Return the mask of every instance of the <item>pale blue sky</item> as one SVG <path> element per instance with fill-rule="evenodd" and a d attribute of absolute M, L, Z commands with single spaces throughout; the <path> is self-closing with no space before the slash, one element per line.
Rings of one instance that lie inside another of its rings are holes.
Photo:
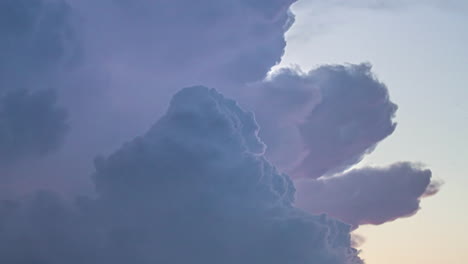
<path fill-rule="evenodd" d="M 468 232 L 465 226 L 468 221 L 468 194 L 465 190 L 468 185 L 468 102 L 468 48 L 468 1 L 410 1 L 399 1 L 387 8 L 374 4 L 382 1 L 354 1 L 333 1 L 323 4 L 310 0 L 301 0 L 292 8 L 298 19 L 287 35 L 288 45 L 281 65 L 299 64 L 305 71 L 322 64 L 371 62 L 379 79 L 388 85 L 392 100 L 399 105 L 396 119 L 398 123 L 396 132 L 379 145 L 376 151 L 364 160 L 360 165 L 386 165 L 398 161 L 421 161 L 433 171 L 435 178 L 442 179 L 445 183 L 440 194 L 422 201 L 422 209 L 416 216 L 377 227 L 364 227 L 357 231 L 368 239 L 362 246 L 364 259 L 369 263 L 434 264 L 438 263 L 464 264 L 468 258 Z"/>

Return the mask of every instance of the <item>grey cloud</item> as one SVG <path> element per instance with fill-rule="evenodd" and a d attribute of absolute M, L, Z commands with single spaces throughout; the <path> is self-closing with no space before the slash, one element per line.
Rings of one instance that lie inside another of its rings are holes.
<path fill-rule="evenodd" d="M 93 53 L 105 60 L 126 67 L 140 67 L 144 65 L 146 72 L 164 78 L 167 73 L 177 72 L 185 75 L 185 79 L 195 83 L 207 83 L 211 84 L 216 82 L 241 84 L 262 79 L 272 66 L 279 62 L 284 51 L 285 43 L 284 34 L 291 22 L 292 16 L 289 12 L 289 6 L 296 0 L 254 1 L 250 0 L 224 1 L 203 0 L 197 1 L 175 0 L 176 1 L 120 0 L 110 1 L 73 3 L 89 23 L 86 27 L 88 46 Z M 148 75 L 148 80 L 153 80 Z"/>
<path fill-rule="evenodd" d="M 321 95 L 321 102 L 313 109 L 299 129 L 307 149 L 307 155 L 297 170 L 305 177 L 317 178 L 323 175 L 341 171 L 360 161 L 364 155 L 372 151 L 377 143 L 394 132 L 396 125 L 392 120 L 398 107 L 390 101 L 387 88 L 384 84 L 375 79 L 368 64 L 340 66 L 324 66 L 312 73 L 315 77 L 320 87 Z"/>
<path fill-rule="evenodd" d="M 72 24 L 72 16 L 69 7 L 64 1 L 58 0 L 2 0 L 0 6 L 0 89 L 27 88 L 32 84 L 48 88 L 50 79 L 61 67 L 65 67 L 77 59 L 79 51 L 79 45 Z"/>
<path fill-rule="evenodd" d="M 26 90 L 15 90 L 5 93 L 0 99 L 0 164 L 5 165 L 13 165 L 12 163 L 20 159 L 41 156 L 58 148 L 64 137 L 68 128 L 67 121 L 67 114 L 65 110 L 57 105 L 55 92 L 51 90 L 45 90 L 33 92 L 29 92 Z"/>
<path fill-rule="evenodd" d="M 364 155 L 371 152 L 380 141 L 393 133 L 396 125 L 393 120 L 397 107 L 389 98 L 387 87 L 374 77 L 370 64 L 322 66 L 305 74 L 297 69 L 284 69 L 274 75 L 269 79 L 253 86 L 258 93 L 255 97 L 257 108 L 255 108 L 261 128 L 260 134 L 268 146 L 267 155 L 274 163 L 287 168 L 294 177 L 317 178 L 342 171 L 360 161 Z"/>
<path fill-rule="evenodd" d="M 57 92 L 50 90 L 60 87 L 63 72 L 79 60 L 80 52 L 80 44 L 73 25 L 74 17 L 68 4 L 61 0 L 5 0 L 0 2 L 0 162 L 2 166 L 14 167 L 17 161 L 27 158 L 40 157 L 57 149 L 59 144 L 63 142 L 64 135 L 67 130 L 67 115 L 65 109 L 57 106 Z"/>
<path fill-rule="evenodd" d="M 4 201 L 0 206 L 0 261 L 7 263 L 170 263 L 299 263 L 354 264 L 363 263 L 351 246 L 350 227 L 325 215 L 313 216 L 293 207 L 294 186 L 287 176 L 278 172 L 263 156 L 264 146 L 257 136 L 258 128 L 252 114 L 241 109 L 234 101 L 225 98 L 214 90 L 202 87 L 192 87 L 183 90 L 175 95 L 166 114 L 144 135 L 128 143 L 109 157 L 97 158 L 94 178 L 98 196 L 94 199 L 81 197 L 73 207 L 49 193 L 42 193 L 23 202 Z"/>
<path fill-rule="evenodd" d="M 71 19 L 80 18 L 71 22 L 73 32 L 81 44 L 83 55 L 77 67 L 72 67 L 72 72 L 60 77 L 65 83 L 59 91 L 59 99 L 69 112 L 71 129 L 59 155 L 51 156 L 39 169 L 44 176 L 52 172 L 69 175 L 67 179 L 59 180 L 62 187 L 71 185 L 69 178 L 83 185 L 90 186 L 88 180 L 81 177 L 83 171 L 92 172 L 89 160 L 98 153 L 109 154 L 122 142 L 135 137 L 158 117 L 162 115 L 172 95 L 181 87 L 200 84 L 219 88 L 230 96 L 237 98 L 239 88 L 246 82 L 261 80 L 273 65 L 281 59 L 285 45 L 284 33 L 294 20 L 288 9 L 294 0 L 248 1 L 244 0 L 228 1 L 192 1 L 188 0 L 162 1 L 139 0 L 133 1 L 95 0 L 68 0 Z M 78 168 L 71 173 L 67 167 Z M 54 166 L 60 162 L 60 169 Z M 74 184 L 69 188 L 76 189 Z"/>
<path fill-rule="evenodd" d="M 306 179 L 296 182 L 298 190 L 297 194 L 297 206 L 313 213 L 326 213 L 356 227 L 365 224 L 379 225 L 399 218 L 413 216 L 420 208 L 420 202 L 422 198 L 435 194 L 439 190 L 441 183 L 433 180 L 431 171 L 414 164 L 406 162 L 400 162 L 387 167 L 376 168 L 370 167 L 352 170 L 334 177 L 316 180 Z"/>
<path fill-rule="evenodd" d="M 64 262 L 74 264 L 92 263 L 100 255 L 94 235 L 92 226 L 87 225 L 90 217 L 85 217 L 84 214 L 73 208 L 53 192 L 41 191 L 17 201 L 11 200 L 4 200 L 0 202 L 0 260 L 4 263 L 16 263 L 20 264 L 37 263 L 57 264 Z"/>
<path fill-rule="evenodd" d="M 351 245 L 349 226 L 325 216 L 311 216 L 293 207 L 294 187 L 289 177 L 277 171 L 264 157 L 265 146 L 257 137 L 258 127 L 251 114 L 243 111 L 232 101 L 224 98 L 214 91 L 199 87 L 185 90 L 175 96 L 165 116 L 146 134 L 125 145 L 107 158 L 97 158 L 94 178 L 98 198 L 82 198 L 74 208 L 51 194 L 43 193 L 23 203 L 5 202 L 6 209 L 0 207 L 0 231 L 5 239 L 0 239 L 0 261 L 7 263 L 149 263 L 160 262 L 180 263 L 205 261 L 228 263 L 362 263 Z M 285 45 L 284 34 L 294 20 L 288 9 L 294 0 L 255 1 L 251 0 L 227 1 L 160 1 L 138 0 L 69 1 L 70 7 L 60 1 L 3 1 L 6 18 L 16 13 L 21 14 L 0 22 L 14 32 L 7 32 L 5 39 L 12 40 L 0 52 L 15 67 L 0 65 L 10 89 L 34 83 L 42 87 L 55 86 L 56 70 L 76 58 L 80 40 L 84 42 L 85 62 L 66 82 L 75 86 L 60 92 L 71 111 L 75 132 L 69 140 L 65 154 L 45 165 L 46 171 L 61 172 L 69 178 L 73 173 L 70 164 L 81 172 L 91 153 L 106 152 L 124 139 L 130 138 L 164 108 L 166 100 L 176 88 L 194 83 L 219 84 L 229 94 L 243 97 L 237 87 L 262 79 L 283 54 Z M 315 178 L 341 170 L 357 162 L 395 128 L 391 119 L 396 108 L 388 99 L 386 88 L 371 75 L 369 65 L 327 66 L 305 74 L 286 69 L 273 79 L 256 85 L 263 87 L 260 93 L 272 105 L 254 103 L 268 148 L 266 156 L 275 162 L 287 159 L 281 167 L 302 161 L 294 175 Z M 20 145 L 18 157 L 26 153 L 43 153 L 55 148 L 64 130 L 63 110 L 55 107 L 55 100 L 44 100 L 51 106 L 39 108 L 52 115 L 40 117 L 52 127 L 42 145 Z M 40 136 L 22 132 L 29 143 Z M 76 16 L 83 18 L 78 25 L 71 20 Z M 277 129 L 275 116 L 281 120 L 283 126 Z M 76 31 L 84 32 L 78 42 Z M 12 130 L 6 122 L 5 134 Z M 369 110 L 366 119 L 360 115 Z M 20 123 L 24 127 L 34 123 Z M 20 26 L 11 26 L 12 21 Z"/>
<path fill-rule="evenodd" d="M 376 169 L 370 168 L 356 170 L 343 174 L 344 170 L 357 163 L 367 154 L 373 151 L 377 144 L 392 133 L 397 125 L 393 121 L 397 106 L 390 101 L 386 86 L 375 78 L 369 64 L 339 66 L 323 66 L 304 74 L 300 69 L 282 69 L 263 82 L 257 83 L 248 88 L 257 93 L 254 97 L 257 103 L 256 115 L 261 127 L 259 135 L 265 140 L 267 147 L 266 156 L 282 169 L 294 176 L 298 187 L 298 206 L 311 213 L 326 213 L 356 227 L 362 224 L 381 224 L 402 217 L 410 216 L 418 211 L 421 198 L 437 193 L 441 186 L 436 182 L 431 182 L 431 172 L 409 163 L 399 163 L 387 168 Z M 329 177 L 337 173 L 342 173 L 335 177 Z"/>
<path fill-rule="evenodd" d="M 204 0 L 200 1 L 178 0 L 173 1 L 127 0 L 77 0 L 69 1 L 71 13 L 81 19 L 75 24 L 83 45 L 84 54 L 82 64 L 67 81 L 68 89 L 62 90 L 60 97 L 70 111 L 72 129 L 64 151 L 85 160 L 98 153 L 108 153 L 122 142 L 134 137 L 163 112 L 172 94 L 181 87 L 199 84 L 220 88 L 225 93 L 237 98 L 239 88 L 247 82 L 261 80 L 274 64 L 280 61 L 286 44 L 284 34 L 294 19 L 288 8 L 295 0 L 253 1 L 249 0 L 223 1 Z M 79 167 L 87 167 L 83 162 Z M 83 147 L 90 145 L 94 148 Z"/>

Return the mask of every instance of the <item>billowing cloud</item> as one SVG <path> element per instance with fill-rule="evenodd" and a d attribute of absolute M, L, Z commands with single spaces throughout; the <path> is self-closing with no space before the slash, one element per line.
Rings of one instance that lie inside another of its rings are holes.
<path fill-rule="evenodd" d="M 175 95 L 165 115 L 144 135 L 126 144 L 109 157 L 96 159 L 95 181 L 98 195 L 96 199 L 79 198 L 74 209 L 51 193 L 40 193 L 23 202 L 5 201 L 0 204 L 0 262 L 7 263 L 170 263 L 292 263 L 353 264 L 362 263 L 351 243 L 349 226 L 324 215 L 313 216 L 293 207 L 294 187 L 288 176 L 280 173 L 264 158 L 264 145 L 257 136 L 258 128 L 252 114 L 241 109 L 233 100 L 227 99 L 214 90 L 202 87 L 192 87 L 183 90 Z"/>
<path fill-rule="evenodd" d="M 313 72 L 315 79 L 320 87 L 321 97 L 321 102 L 309 113 L 304 122 L 299 128 L 307 149 L 307 154 L 298 169 L 301 176 L 314 178 L 341 171 L 360 161 L 364 154 L 371 152 L 379 141 L 392 134 L 396 126 L 392 119 L 398 107 L 389 100 L 387 86 L 375 79 L 368 64 L 349 66 L 324 66 Z"/>
<path fill-rule="evenodd" d="M 440 182 L 432 180 L 432 174 L 430 170 L 408 162 L 400 162 L 387 167 L 369 167 L 352 170 L 334 177 L 316 180 L 308 179 L 297 181 L 297 206 L 312 213 L 326 213 L 356 227 L 365 224 L 372 224 L 377 225 L 394 220 L 398 218 L 411 216 L 419 210 L 421 198 L 435 194 L 439 190 Z"/>
<path fill-rule="evenodd" d="M 410 216 L 418 211 L 421 198 L 436 193 L 440 187 L 437 182 L 431 182 L 431 172 L 410 163 L 399 163 L 387 168 L 368 168 L 356 170 L 342 174 L 345 170 L 361 161 L 363 156 L 373 151 L 377 144 L 395 131 L 396 124 L 393 120 L 397 107 L 389 98 L 387 87 L 373 76 L 370 64 L 339 66 L 322 66 L 305 74 L 299 69 L 285 68 L 275 73 L 267 79 L 248 88 L 256 92 L 256 115 L 261 125 L 260 136 L 264 138 L 267 146 L 266 156 L 283 170 L 293 175 L 298 186 L 297 203 L 300 208 L 313 213 L 326 213 L 356 227 L 363 224 L 381 224 L 402 217 Z M 329 177 L 338 173 L 336 177 Z"/>
<path fill-rule="evenodd" d="M 56 98 L 56 93 L 52 90 L 44 90 L 33 92 L 29 92 L 26 90 L 15 90 L 7 93 L 0 97 L 0 165 L 6 165 L 21 159 L 41 156 L 55 150 L 63 140 L 68 127 L 67 122 L 67 114 L 65 110 L 57 105 Z"/>
<path fill-rule="evenodd" d="M 389 98 L 387 87 L 375 78 L 369 64 L 322 66 L 307 73 L 302 72 L 296 69 L 284 69 L 276 73 L 270 78 L 255 86 L 259 94 L 255 99 L 260 101 L 255 109 L 262 128 L 260 133 L 269 147 L 267 154 L 273 161 L 285 166 L 296 177 L 317 178 L 342 171 L 360 161 L 364 155 L 372 151 L 380 141 L 393 133 L 396 125 L 393 120 L 397 107 Z"/>
<path fill-rule="evenodd" d="M 70 109 L 73 131 L 63 152 L 36 167 L 24 170 L 45 177 L 49 172 L 66 176 L 53 178 L 74 185 L 77 180 L 71 178 L 90 168 L 85 165 L 94 154 L 112 150 L 125 139 L 131 138 L 162 112 L 169 97 L 180 87 L 199 83 L 222 87 L 224 92 L 242 99 L 256 111 L 268 149 L 258 138 L 258 127 L 251 113 L 241 110 L 234 101 L 226 99 L 214 90 L 198 87 L 183 90 L 174 97 L 166 114 L 143 136 L 132 141 L 107 158 L 96 158 L 94 178 L 96 199 L 82 197 L 72 206 L 47 192 L 34 195 L 21 202 L 6 201 L 0 205 L 0 261 L 7 263 L 156 263 L 218 262 L 225 263 L 317 263 L 329 264 L 362 263 L 352 245 L 349 226 L 326 216 L 313 216 L 293 207 L 295 190 L 291 180 L 282 171 L 291 172 L 294 177 L 317 178 L 339 172 L 357 163 L 396 127 L 392 120 L 396 107 L 389 99 L 386 87 L 373 76 L 369 65 L 325 66 L 307 73 L 286 69 L 269 79 L 261 81 L 282 56 L 286 45 L 284 35 L 294 19 L 288 8 L 295 0 L 186 1 L 112 0 L 95 1 L 29 0 L 7 0 L 0 3 L 0 59 L 0 86 L 2 92 L 0 128 L 1 158 L 6 161 L 45 154 L 56 148 L 63 138 L 66 127 L 66 114 L 56 103 L 54 93 L 40 89 L 66 84 L 67 89 L 60 89 L 60 100 Z M 66 73 L 60 70 L 80 57 L 84 63 Z M 336 215 L 333 210 L 346 204 L 338 202 L 320 211 Z M 435 194 L 438 185 L 428 185 L 423 195 Z M 253 82 L 248 88 L 254 87 L 252 98 L 241 87 Z M 344 187 L 332 180 L 326 182 L 329 189 Z M 362 223 L 357 220 L 341 218 L 355 225 Z M 281 166 L 279 172 L 266 158 Z M 407 200 L 409 208 L 420 199 Z M 408 215 L 392 211 L 388 212 L 398 217 Z M 310 192 L 305 188 L 301 195 L 307 196 Z"/>
<path fill-rule="evenodd" d="M 172 95 L 181 87 L 201 84 L 212 87 L 218 87 L 225 94 L 237 98 L 241 87 L 247 82 L 261 80 L 275 63 L 280 61 L 286 44 L 284 34 L 293 22 L 293 17 L 288 8 L 295 0 L 253 1 L 249 0 L 223 1 L 204 0 L 200 1 L 178 0 L 172 1 L 128 0 L 69 1 L 71 15 L 81 18 L 73 23 L 83 45 L 82 63 L 67 78 L 66 89 L 61 90 L 59 100 L 65 104 L 70 114 L 72 128 L 63 148 L 63 155 L 74 156 L 73 161 L 50 161 L 73 164 L 68 165 L 90 170 L 88 161 L 98 153 L 111 153 L 119 144 L 136 136 L 163 113 Z M 80 175 L 72 175 L 73 179 L 80 179 Z M 64 169 L 62 173 L 71 174 Z"/>
<path fill-rule="evenodd" d="M 303 140 L 299 130 L 299 125 L 303 123 L 307 115 L 320 101 L 320 92 L 311 75 L 304 73 L 298 68 L 283 68 L 266 79 L 262 81 L 250 84 L 246 88 L 245 94 L 242 98 L 245 103 L 254 109 L 255 115 L 261 127 L 259 134 L 268 147 L 266 153 L 267 157 L 277 166 L 284 171 L 293 172 L 294 167 L 298 165 L 305 150 Z"/>

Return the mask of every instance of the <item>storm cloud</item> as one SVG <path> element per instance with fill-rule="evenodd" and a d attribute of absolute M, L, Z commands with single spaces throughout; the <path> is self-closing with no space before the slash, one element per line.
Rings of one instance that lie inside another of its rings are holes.
<path fill-rule="evenodd" d="M 420 209 L 420 199 L 438 192 L 440 185 L 437 181 L 431 181 L 431 171 L 414 164 L 406 162 L 398 163 L 386 168 L 371 168 L 357 169 L 344 173 L 345 170 L 360 162 L 363 157 L 373 151 L 380 141 L 393 133 L 396 127 L 394 120 L 397 107 L 390 99 L 387 87 L 372 74 L 370 64 L 348 65 L 325 65 L 306 73 L 297 68 L 284 68 L 272 74 L 269 78 L 250 87 L 257 101 L 256 116 L 261 126 L 260 135 L 267 145 L 266 156 L 283 171 L 292 175 L 298 187 L 297 196 L 297 206 L 311 213 L 326 213 L 356 227 L 363 224 L 373 224 L 377 225 L 414 214 Z"/>
<path fill-rule="evenodd" d="M 42 157 L 66 143 L 59 154 L 29 166 L 16 166 L 22 170 L 11 175 L 31 173 L 40 180 L 40 185 L 66 194 L 66 200 L 49 191 L 30 194 L 19 200 L 5 200 L 0 205 L 0 262 L 24 264 L 37 263 L 212 263 L 293 263 L 350 264 L 362 263 L 350 239 L 351 226 L 326 215 L 314 216 L 304 211 L 329 214 L 355 226 L 368 223 L 377 224 L 413 214 L 419 207 L 420 198 L 437 192 L 439 185 L 430 182 L 430 172 L 405 163 L 382 169 L 364 169 L 329 178 L 356 164 L 395 129 L 394 115 L 397 108 L 390 100 L 386 86 L 372 74 L 370 65 L 326 65 L 306 73 L 296 69 L 284 69 L 265 79 L 272 66 L 280 61 L 286 44 L 284 35 L 295 20 L 289 9 L 295 0 L 186 1 L 112 0 L 95 1 L 87 0 L 5 0 L 0 3 L 0 142 L 0 161 L 15 167 L 16 161 L 32 157 Z M 178 88 L 201 83 L 220 89 L 255 111 L 256 117 L 214 90 L 199 86 L 185 89 L 175 95 L 164 115 L 168 100 Z M 392 186 L 389 197 L 404 183 L 412 182 L 402 198 L 389 201 L 375 193 L 373 188 Z M 69 189 L 77 190 L 78 181 L 92 182 L 96 193 L 75 199 Z M 159 121 L 145 134 L 114 150 L 122 142 L 134 137 L 161 115 Z M 285 171 L 300 183 L 297 203 L 294 184 Z M 367 203 L 372 197 L 381 202 L 380 211 L 374 211 L 376 205 Z M 355 196 L 356 185 L 368 179 L 373 179 L 358 189 L 361 196 Z M 90 162 L 96 153 L 107 154 L 96 158 L 93 170 Z M 26 180 L 22 184 L 33 190 L 35 184 Z M 362 202 L 360 210 L 346 210 Z M 65 138 L 69 125 L 72 133 Z M 86 175 L 93 173 L 91 181 Z M 295 203 L 305 210 L 295 208 Z"/>
<path fill-rule="evenodd" d="M 7 263 L 150 263 L 160 262 L 181 263 L 303 263 L 350 264 L 362 263 L 351 245 L 349 226 L 324 215 L 313 216 L 293 207 L 295 189 L 288 176 L 280 173 L 264 158 L 264 145 L 257 136 L 258 128 L 252 114 L 241 109 L 235 101 L 225 98 L 215 90 L 202 87 L 190 87 L 175 95 L 165 115 L 144 135 L 124 145 L 112 155 L 95 159 L 96 171 L 94 175 L 98 196 L 94 198 L 80 197 L 73 207 L 52 193 L 42 192 L 28 198 L 22 202 L 4 201 L 0 207 L 0 261 Z"/>
<path fill-rule="evenodd" d="M 245 0 L 227 1 L 186 1 L 112 0 L 94 1 L 69 1 L 73 29 L 82 44 L 82 53 L 80 63 L 66 79 L 66 89 L 61 89 L 59 99 L 68 109 L 72 127 L 64 147 L 64 154 L 77 157 L 70 166 L 89 169 L 89 160 L 98 153 L 110 154 L 119 144 L 136 136 L 163 113 L 172 95 L 182 87 L 201 84 L 211 87 L 217 87 L 225 94 L 240 100 L 240 88 L 247 83 L 263 79 L 273 65 L 280 62 L 286 43 L 284 34 L 293 23 L 294 17 L 288 9 L 294 0 L 249 1 Z"/>

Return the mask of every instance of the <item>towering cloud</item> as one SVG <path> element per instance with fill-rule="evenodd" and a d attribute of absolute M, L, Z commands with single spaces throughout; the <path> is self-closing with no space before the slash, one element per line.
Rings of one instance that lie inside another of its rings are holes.
<path fill-rule="evenodd" d="M 349 226 L 325 216 L 312 216 L 292 207 L 295 190 L 288 176 L 278 172 L 263 156 L 264 145 L 257 137 L 258 128 L 252 114 L 239 108 L 235 101 L 227 99 L 214 90 L 202 87 L 192 87 L 183 90 L 175 95 L 166 114 L 143 136 L 135 139 L 107 158 L 97 158 L 94 177 L 98 195 L 97 199 L 81 198 L 74 209 L 50 193 L 40 193 L 23 203 L 8 201 L 1 203 L 0 211 L 0 260 L 5 263 L 169 263 L 294 263 L 355 264 L 362 263 L 350 243 Z"/>
<path fill-rule="evenodd" d="M 263 80 L 270 68 L 280 61 L 285 45 L 284 34 L 295 20 L 288 9 L 295 0 L 175 0 L 171 1 L 129 0 L 6 0 L 0 2 L 0 141 L 0 164 L 15 166 L 18 160 L 45 155 L 58 147 L 70 123 L 72 132 L 62 153 L 13 175 L 32 172 L 45 178 L 52 171 L 61 189 L 65 181 L 74 186 L 94 153 L 109 152 L 124 140 L 132 137 L 162 112 L 175 89 L 199 83 L 220 87 L 255 109 L 261 129 L 252 114 L 241 109 L 235 101 L 227 99 L 217 92 L 203 87 L 187 88 L 175 95 L 165 115 L 144 135 L 124 145 L 111 156 L 96 158 L 92 182 L 96 188 L 96 198 L 82 197 L 69 204 L 51 192 L 39 192 L 20 201 L 3 201 L 0 205 L 0 263 L 37 263 L 117 263 L 293 263 L 350 264 L 362 263 L 350 240 L 350 226 L 325 215 L 314 216 L 294 207 L 295 188 L 286 171 L 297 179 L 301 178 L 298 204 L 305 210 L 333 215 L 356 226 L 367 223 L 377 224 L 415 213 L 421 197 L 435 193 L 439 187 L 430 181 L 430 172 L 405 163 L 382 169 L 363 169 L 332 178 L 328 177 L 357 163 L 396 128 L 393 118 L 397 106 L 389 100 L 386 87 L 372 75 L 370 65 L 324 66 L 307 73 L 292 69 L 284 69 L 270 78 Z M 392 186 L 396 191 L 404 182 L 412 182 L 400 199 L 385 200 L 395 194 L 373 193 L 375 189 Z M 67 121 L 66 110 L 58 106 L 57 99 L 69 109 L 72 122 Z M 372 198 L 378 200 L 383 211 L 376 213 Z M 83 63 L 69 72 L 68 66 L 81 59 Z M 62 88 L 58 98 L 50 88 Z M 278 171 L 268 160 L 280 166 Z"/>
<path fill-rule="evenodd" d="M 365 224 L 372 224 L 377 225 L 403 217 L 411 216 L 419 210 L 421 198 L 437 193 L 441 183 L 431 180 L 432 172 L 414 164 L 403 162 L 394 164 L 388 167 L 376 168 L 370 167 L 352 170 L 346 173 L 330 178 L 315 180 L 306 179 L 297 182 L 297 206 L 313 213 L 321 213 L 325 212 L 334 217 L 351 224 L 355 227 Z"/>
<path fill-rule="evenodd" d="M 268 147 L 266 153 L 268 158 L 295 177 L 298 188 L 297 195 L 297 205 L 304 210 L 314 213 L 326 213 L 350 224 L 356 227 L 363 224 L 380 224 L 400 218 L 412 215 L 418 211 L 421 198 L 436 193 L 440 187 L 437 182 L 431 180 L 431 171 L 410 163 L 398 163 L 386 168 L 371 168 L 359 169 L 346 173 L 341 172 L 360 161 L 364 155 L 371 152 L 380 141 L 392 133 L 397 125 L 392 121 L 398 106 L 390 101 L 386 86 L 376 79 L 371 72 L 371 66 L 367 64 L 340 66 L 323 66 L 306 74 L 299 69 L 282 69 L 264 81 L 253 85 L 250 89 L 257 92 L 256 98 L 257 102 L 256 115 L 261 125 L 260 136 L 265 139 Z M 336 177 L 328 177 L 338 173 Z"/>

